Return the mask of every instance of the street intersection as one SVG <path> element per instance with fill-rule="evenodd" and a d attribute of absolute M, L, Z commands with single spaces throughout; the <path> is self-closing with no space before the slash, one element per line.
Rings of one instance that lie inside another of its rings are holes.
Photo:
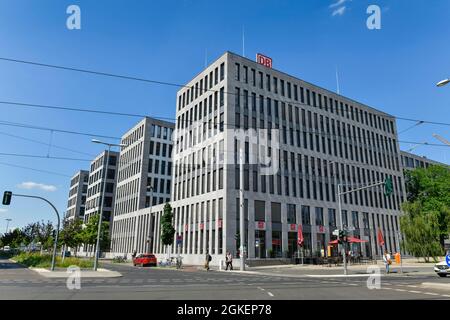
<path fill-rule="evenodd" d="M 102 267 L 122 273 L 122 277 L 110 278 L 81 278 L 81 289 L 68 290 L 66 278 L 46 278 L 33 271 L 7 260 L 0 260 L 0 299 L 59 300 L 97 299 L 182 300 L 271 300 L 275 299 L 290 300 L 318 299 L 323 300 L 341 299 L 345 300 L 370 299 L 420 299 L 425 300 L 450 299 L 450 290 L 431 285 L 435 283 L 450 285 L 450 278 L 439 278 L 431 272 L 412 271 L 405 275 L 395 274 L 381 275 L 380 289 L 369 289 L 367 285 L 368 275 L 354 273 L 348 277 L 329 273 L 327 270 L 295 272 L 295 269 L 271 268 L 260 271 L 253 271 L 246 273 L 212 270 L 208 272 L 197 268 L 187 266 L 182 270 L 162 268 L 142 268 L 124 264 L 103 263 Z M 430 287 L 422 284 L 431 283 Z"/>

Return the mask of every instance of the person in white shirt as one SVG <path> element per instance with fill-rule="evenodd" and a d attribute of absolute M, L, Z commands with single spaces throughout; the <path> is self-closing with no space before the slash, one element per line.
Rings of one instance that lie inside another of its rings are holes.
<path fill-rule="evenodd" d="M 389 274 L 389 269 L 391 262 L 391 258 L 390 254 L 386 251 L 385 250 L 383 257 L 383 262 L 385 263 L 386 273 L 387 274 Z"/>

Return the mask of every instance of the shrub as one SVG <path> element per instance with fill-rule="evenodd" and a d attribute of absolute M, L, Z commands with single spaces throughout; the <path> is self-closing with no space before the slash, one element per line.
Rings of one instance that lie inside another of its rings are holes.
<path fill-rule="evenodd" d="M 13 259 L 19 263 L 24 265 L 28 267 L 47 268 L 51 267 L 52 255 L 50 254 L 44 254 L 40 255 L 39 253 L 22 253 L 13 257 Z M 77 266 L 81 268 L 93 268 L 93 260 L 83 259 L 78 258 L 74 257 L 66 257 L 63 262 L 61 257 L 57 256 L 56 259 L 56 267 L 67 268 L 73 265 Z"/>

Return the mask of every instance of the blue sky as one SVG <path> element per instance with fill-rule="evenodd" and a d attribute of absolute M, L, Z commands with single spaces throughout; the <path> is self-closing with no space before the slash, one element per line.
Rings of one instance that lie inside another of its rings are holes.
<path fill-rule="evenodd" d="M 242 29 L 245 29 L 245 55 L 253 59 L 257 51 L 272 57 L 275 68 L 331 90 L 336 91 L 335 68 L 339 70 L 341 94 L 397 116 L 444 122 L 449 122 L 450 86 L 436 89 L 435 82 L 450 76 L 449 1 L 403 0 L 390 1 L 336 0 L 289 1 L 285 0 L 233 1 L 192 0 L 176 1 L 126 1 L 0 0 L 0 56 L 89 69 L 184 84 L 205 66 L 205 53 L 209 63 L 227 50 L 242 54 Z M 0 60 L 0 101 L 7 101 L 89 108 L 174 118 L 176 88 L 12 63 Z M 0 104 L 0 120 L 75 131 L 89 132 L 120 137 L 138 119 L 56 111 L 48 111 Z M 0 125 L 0 152 L 36 154 L 88 159 L 101 151 L 100 147 L 91 143 L 90 137 L 53 133 L 52 144 L 78 150 L 88 155 L 48 147 L 6 135 L 11 134 L 48 143 L 50 139 L 49 132 Z M 61 212 L 65 211 L 70 178 L 0 165 L 0 191 L 7 190 L 44 196 L 55 203 Z M 10 207 L 0 206 L 0 233 L 5 230 L 7 217 L 13 219 L 10 226 L 14 227 L 38 220 L 55 220 L 51 209 L 38 201 L 16 198 Z M 0 155 L 1 162 L 71 175 L 80 168 L 88 168 L 88 162 L 22 158 Z M 401 134 L 400 140 L 440 143 L 431 136 L 436 133 L 450 139 L 449 126 L 423 125 Z M 449 148 L 420 146 L 413 152 L 450 164 Z M 372 3 L 382 8 L 382 30 L 369 30 L 366 26 L 366 9 Z M 67 30 L 66 25 L 66 9 L 71 3 L 81 7 L 81 30 Z M 399 132 L 414 123 L 398 120 Z M 404 151 L 413 145 L 401 144 Z"/>

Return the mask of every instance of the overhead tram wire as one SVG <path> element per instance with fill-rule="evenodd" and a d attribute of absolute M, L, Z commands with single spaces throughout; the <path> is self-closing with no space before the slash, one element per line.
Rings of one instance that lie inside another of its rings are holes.
<path fill-rule="evenodd" d="M 40 127 L 26 124 L 10 122 L 0 120 L 0 125 L 19 127 L 40 130 L 52 131 L 56 132 L 94 137 L 98 137 L 117 140 L 121 140 L 121 138 L 117 137 L 101 135 L 91 133 L 79 132 L 65 130 L 61 130 L 52 128 L 44 127 Z M 431 146 L 448 147 L 448 145 L 416 142 L 397 140 L 401 143 L 420 144 Z M 343 136 L 336 135 L 313 131 L 301 131 L 321 136 L 330 137 L 334 137 L 338 138 Z M 369 136 L 366 140 L 381 141 L 387 141 L 388 137 L 380 138 L 373 138 Z M 355 137 L 348 135 L 344 137 L 355 141 L 359 140 L 359 137 Z M 232 124 L 224 123 L 223 126 L 227 126 L 238 127 Z M 259 126 L 254 129 L 261 129 Z M 362 142 L 365 139 L 361 138 Z M 266 130 L 267 128 L 261 128 Z M 186 120 L 190 122 L 190 120 Z M 278 128 L 280 131 L 282 130 Z"/>
<path fill-rule="evenodd" d="M 398 131 L 398 135 L 399 135 L 405 132 L 418 126 L 426 122 L 422 121 L 418 121 L 418 122 L 407 128 L 399 132 Z"/>
<path fill-rule="evenodd" d="M 41 155 L 28 154 L 14 153 L 8 153 L 0 152 L 0 156 L 4 156 L 23 157 L 34 158 L 51 159 L 60 160 L 77 161 L 81 161 L 90 162 L 93 160 L 91 159 L 72 158 L 70 157 L 60 157 Z"/>
<path fill-rule="evenodd" d="M 46 127 L 36 126 L 27 124 L 11 122 L 7 121 L 0 120 L 0 125 L 18 127 L 26 128 L 31 129 L 47 131 L 51 131 L 68 134 L 81 135 L 91 137 L 97 137 L 116 140 L 120 140 L 122 138 L 118 137 L 110 136 L 84 132 L 73 131 L 58 129 Z"/>
<path fill-rule="evenodd" d="M 184 85 L 166 81 L 162 81 L 142 78 L 133 76 L 129 76 L 105 72 L 77 68 L 43 63 L 12 58 L 0 57 L 0 60 L 9 62 L 25 64 L 43 67 L 90 74 L 111 77 L 122 79 L 169 86 L 183 88 L 187 88 L 195 90 L 201 93 L 204 92 L 215 92 L 219 93 L 219 90 L 212 89 L 198 88 L 197 89 L 193 86 Z M 450 126 L 450 123 L 446 123 L 414 119 L 410 119 L 410 118 L 386 115 L 377 115 L 390 121 L 392 117 L 401 120 L 431 124 Z M 296 106 L 305 106 L 313 108 L 317 106 L 308 105 L 307 103 L 296 102 L 291 100 L 279 100 L 277 101 Z M 351 110 L 346 111 L 342 108 L 338 113 L 341 114 L 346 113 L 351 114 Z M 238 96 L 236 93 L 223 91 L 226 94 Z M 362 118 L 363 111 L 358 108 L 355 112 L 360 113 Z M 244 97 L 244 94 L 239 94 L 240 97 Z M 259 99 L 258 94 L 255 99 Z M 382 113 L 386 113 L 382 111 L 376 110 Z M 336 94 L 334 93 L 330 91 L 330 93 Z"/>
<path fill-rule="evenodd" d="M 0 135 L 3 135 L 19 139 L 32 142 L 38 144 L 49 146 L 49 147 L 59 149 L 68 151 L 72 152 L 89 156 L 93 156 L 95 155 L 73 149 L 60 146 L 54 144 L 48 143 L 41 141 L 28 138 L 21 136 L 11 134 L 3 132 L 0 132 Z"/>
<path fill-rule="evenodd" d="M 4 162 L 0 162 L 0 166 L 1 165 L 18 168 L 23 169 L 30 170 L 43 173 L 56 175 L 70 178 L 71 176 L 69 175 L 46 170 L 33 168 L 25 166 L 18 165 Z"/>
<path fill-rule="evenodd" d="M 39 127 L 25 124 L 17 123 L 2 121 L 0 119 L 0 126 L 2 125 L 20 127 L 41 130 L 53 131 L 57 132 L 87 136 L 92 137 L 99 137 L 118 140 L 122 140 L 120 137 L 116 137 L 93 134 L 93 133 L 76 132 L 72 131 L 62 130 L 45 127 Z M 409 141 L 398 140 L 399 143 L 405 143 L 423 145 L 443 147 L 448 147 L 448 145 Z M 321 132 L 309 131 L 305 131 L 305 132 L 321 136 L 330 137 L 328 138 L 334 137 L 336 138 L 343 137 L 343 135 L 337 135 L 329 134 Z M 388 138 L 384 136 L 384 139 L 380 138 L 373 138 L 369 136 L 365 139 L 361 138 L 362 142 L 364 140 L 382 141 L 386 142 Z M 351 141 L 355 141 L 359 140 L 359 137 L 355 137 L 348 135 L 344 137 L 348 139 Z M 236 127 L 236 125 L 228 124 L 224 124 L 224 126 L 232 126 Z M 254 129 L 261 129 L 260 126 Z M 267 128 L 261 128 L 266 130 Z M 280 131 L 282 130 L 278 128 Z"/>

